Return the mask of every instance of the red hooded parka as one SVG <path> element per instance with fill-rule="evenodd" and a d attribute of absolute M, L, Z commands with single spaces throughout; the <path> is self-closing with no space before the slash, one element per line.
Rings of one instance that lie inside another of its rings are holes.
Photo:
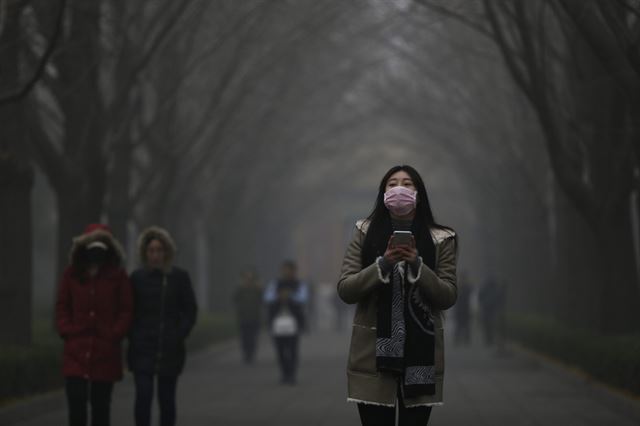
<path fill-rule="evenodd" d="M 122 357 L 121 342 L 128 332 L 132 318 L 133 304 L 132 291 L 128 276 L 122 265 L 124 258 L 123 249 L 105 225 L 89 225 L 83 234 L 74 239 L 70 257 L 70 264 L 65 270 L 59 286 L 56 305 L 56 323 L 58 332 L 64 340 L 63 373 L 64 377 L 78 377 L 94 381 L 112 382 L 122 378 Z M 87 258 L 87 246 L 98 241 L 107 246 L 107 259 L 94 276 L 90 276 L 86 270 Z"/>

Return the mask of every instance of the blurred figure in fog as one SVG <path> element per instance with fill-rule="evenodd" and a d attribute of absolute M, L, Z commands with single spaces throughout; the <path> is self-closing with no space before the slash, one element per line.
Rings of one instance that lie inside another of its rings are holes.
<path fill-rule="evenodd" d="M 281 373 L 281 383 L 293 385 L 296 383 L 296 379 L 298 363 L 299 343 L 299 336 L 304 329 L 305 325 L 303 306 L 293 298 L 294 288 L 290 285 L 290 281 L 281 281 L 276 290 L 277 298 L 268 304 L 268 317 L 269 327 L 272 334 Z"/>
<path fill-rule="evenodd" d="M 332 300 L 334 311 L 335 318 L 334 319 L 334 330 L 337 332 L 344 332 L 346 328 L 346 323 L 348 307 L 340 298 L 338 294 L 334 292 Z"/>
<path fill-rule="evenodd" d="M 502 354 L 506 351 L 505 345 L 507 337 L 507 283 L 504 279 L 500 281 L 498 291 L 498 301 L 496 323 L 496 341 L 498 353 Z"/>
<path fill-rule="evenodd" d="M 236 311 L 244 362 L 249 364 L 254 361 L 256 352 L 261 322 L 261 313 L 262 307 L 263 289 L 258 280 L 257 273 L 252 269 L 247 269 L 241 275 L 240 283 L 236 288 L 233 295 L 233 301 Z"/>
<path fill-rule="evenodd" d="M 306 325 L 305 330 L 307 334 L 318 329 L 318 296 L 316 287 L 312 281 L 309 280 L 305 282 L 300 283 L 307 288 L 308 295 L 307 300 L 305 304 L 305 308 Z"/>
<path fill-rule="evenodd" d="M 288 287 L 291 291 L 291 298 L 296 302 L 305 308 L 309 301 L 309 290 L 307 284 L 297 278 L 297 264 L 292 260 L 285 260 L 280 267 L 280 278 L 268 282 L 264 295 L 264 301 L 268 304 L 277 300 L 278 289 L 284 286 Z"/>
<path fill-rule="evenodd" d="M 455 341 L 457 345 L 461 344 L 465 345 L 469 345 L 471 341 L 471 298 L 472 288 L 466 272 L 462 272 L 461 276 L 458 283 L 458 296 L 454 310 L 455 324 Z"/>
<path fill-rule="evenodd" d="M 88 418 L 87 404 L 91 405 L 91 425 L 96 426 L 108 426 L 110 422 L 110 412 L 111 396 L 114 382 L 122 378 L 122 364 L 121 341 L 125 337 L 131 323 L 133 305 L 130 281 L 123 267 L 124 252 L 106 225 L 88 225 L 83 235 L 74 238 L 70 256 L 70 265 L 65 269 L 58 291 L 56 305 L 56 321 L 57 331 L 64 340 L 63 368 L 70 426 L 86 426 Z"/>
<path fill-rule="evenodd" d="M 505 315 L 505 297 L 504 286 L 499 284 L 495 278 L 490 277 L 484 284 L 480 290 L 479 295 L 480 314 L 486 345 L 493 345 L 496 341 L 496 337 L 503 338 L 499 335 L 503 330 L 503 326 Z"/>
<path fill-rule="evenodd" d="M 134 321 L 129 337 L 128 361 L 129 369 L 133 372 L 136 392 L 134 413 L 136 426 L 149 426 L 151 422 L 151 410 L 154 392 L 154 380 L 157 385 L 157 394 L 160 411 L 160 426 L 172 426 L 176 424 L 176 392 L 178 377 L 184 367 L 186 356 L 185 341 L 196 321 L 197 307 L 194 293 L 188 272 L 173 265 L 176 250 L 173 240 L 167 231 L 158 227 L 150 227 L 141 233 L 138 243 L 142 267 L 133 272 L 131 276 L 134 292 Z"/>
<path fill-rule="evenodd" d="M 332 329 L 334 320 L 334 313 L 333 300 L 335 296 L 335 289 L 332 283 L 324 281 L 318 284 L 316 292 L 317 320 L 317 329 L 324 332 Z"/>

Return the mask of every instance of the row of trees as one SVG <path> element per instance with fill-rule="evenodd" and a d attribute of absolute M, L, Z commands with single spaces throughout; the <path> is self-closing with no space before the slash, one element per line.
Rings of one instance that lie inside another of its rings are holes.
<path fill-rule="evenodd" d="M 29 1 L 2 2 L 5 14 L 0 28 L 2 63 L 11 64 L 11 69 L 3 72 L 0 100 L 2 120 L 0 144 L 3 179 L 1 222 L 3 227 L 3 251 L 1 257 L 4 317 L 1 341 L 27 343 L 30 337 L 32 252 L 30 197 L 35 166 L 44 175 L 55 195 L 56 239 L 54 283 L 66 264 L 70 241 L 89 222 L 106 221 L 131 250 L 136 229 L 155 223 L 170 228 L 176 234 L 185 264 L 192 268 L 196 258 L 194 235 L 208 231 L 213 242 L 222 238 L 212 227 L 203 228 L 202 223 L 217 220 L 250 203 L 250 197 L 243 199 L 224 184 L 237 165 L 260 148 L 269 153 L 269 148 L 246 139 L 254 135 L 245 125 L 250 117 L 257 132 L 261 125 L 268 132 L 272 115 L 279 112 L 270 105 L 291 82 L 291 70 L 282 68 L 291 54 L 316 37 L 345 10 L 338 4 L 316 5 L 309 3 L 306 8 L 292 7 L 288 3 L 255 1 L 249 2 L 190 0 L 182 2 L 150 1 L 127 4 L 118 1 L 74 2 Z M 265 169 L 233 178 L 240 188 Z M 219 208 L 225 198 L 240 202 L 231 209 Z"/>
<path fill-rule="evenodd" d="M 599 302 L 591 314 L 597 318 L 595 325 L 605 332 L 636 331 L 640 309 L 640 278 L 638 274 L 638 254 L 633 245 L 639 240 L 638 229 L 633 230 L 633 223 L 640 221 L 639 211 L 636 194 L 640 191 L 640 129 L 637 124 L 640 115 L 640 3 L 634 0 L 601 1 L 559 0 L 482 0 L 453 6 L 449 3 L 420 0 L 419 4 L 464 24 L 495 44 L 513 81 L 527 99 L 541 129 L 555 180 L 587 225 L 583 231 L 593 235 L 594 250 L 589 249 L 590 261 L 586 267 L 596 275 L 594 286 L 576 281 L 570 269 L 585 268 L 584 261 L 574 262 L 566 273 L 557 277 L 571 289 L 571 295 L 586 291 Z M 555 242 L 565 230 L 560 227 L 548 236 Z M 579 246 L 566 246 L 567 250 L 583 251 Z M 570 310 L 568 301 L 560 305 L 562 309 Z"/>
<path fill-rule="evenodd" d="M 374 187 L 384 165 L 409 158 L 425 171 L 434 196 L 464 237 L 463 263 L 485 274 L 501 270 L 513 283 L 511 296 L 517 308 L 553 314 L 569 321 L 616 333 L 632 330 L 639 302 L 632 223 L 631 195 L 638 192 L 637 75 L 638 5 L 633 1 L 477 0 L 458 4 L 425 0 L 394 2 L 188 0 L 131 2 L 1 1 L 4 12 L 0 25 L 0 63 L 12 66 L 0 68 L 0 193 L 2 324 L 2 341 L 27 343 L 30 329 L 31 225 L 30 197 L 34 166 L 45 176 L 56 197 L 57 274 L 65 263 L 69 242 L 88 222 L 107 221 L 130 249 L 135 229 L 154 223 L 169 227 L 178 238 L 182 263 L 196 271 L 196 260 L 205 257 L 214 308 L 224 307 L 228 289 L 239 268 L 248 263 L 271 264 L 292 245 L 288 230 L 312 226 L 333 215 L 362 215 L 364 187 L 345 198 L 344 189 L 364 180 Z M 342 249 L 318 240 L 325 253 Z M 204 254 L 194 236 L 205 240 Z"/>
<path fill-rule="evenodd" d="M 127 223 L 158 223 L 168 225 L 183 213 L 168 202 L 179 195 L 174 176 L 203 136 L 214 125 L 211 118 L 220 107 L 230 86 L 229 81 L 240 65 L 228 59 L 242 54 L 233 45 L 251 31 L 259 14 L 271 6 L 260 3 L 238 7 L 224 1 L 214 5 L 227 13 L 214 15 L 210 2 L 198 0 L 125 3 L 116 1 L 74 2 L 45 0 L 29 2 L 16 1 L 4 2 L 0 44 L 2 71 L 0 150 L 2 181 L 0 220 L 4 229 L 1 259 L 3 298 L 3 341 L 28 342 L 30 334 L 30 283 L 31 277 L 30 196 L 34 165 L 44 174 L 56 197 L 57 237 L 57 275 L 64 267 L 71 238 L 81 232 L 86 223 L 107 220 L 118 237 L 127 240 Z M 211 66 L 214 59 L 226 67 L 217 84 L 208 86 L 209 99 L 204 107 L 199 99 L 189 104 L 195 89 L 193 81 L 205 66 Z"/>

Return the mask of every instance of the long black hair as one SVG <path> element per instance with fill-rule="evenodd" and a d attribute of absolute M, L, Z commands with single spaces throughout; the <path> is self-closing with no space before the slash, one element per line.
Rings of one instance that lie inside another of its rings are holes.
<path fill-rule="evenodd" d="M 416 247 L 425 264 L 433 268 L 435 267 L 435 246 L 431 235 L 430 228 L 434 227 L 450 229 L 436 223 L 431 208 L 427 191 L 423 179 L 414 167 L 406 165 L 393 166 L 385 175 L 380 183 L 374 209 L 367 219 L 369 225 L 361 252 L 362 267 L 366 267 L 373 263 L 378 256 L 383 256 L 392 232 L 392 226 L 390 213 L 384 203 L 384 195 L 389 178 L 394 174 L 400 171 L 406 172 L 411 178 L 417 192 L 417 201 L 415 215 L 411 229 L 416 241 Z"/>

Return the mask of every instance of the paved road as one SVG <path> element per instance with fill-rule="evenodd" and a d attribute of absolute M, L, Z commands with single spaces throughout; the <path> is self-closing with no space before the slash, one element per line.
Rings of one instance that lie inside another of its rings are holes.
<path fill-rule="evenodd" d="M 268 339 L 263 338 L 257 364 L 246 368 L 239 360 L 239 352 L 234 342 L 214 348 L 191 358 L 179 386 L 179 424 L 185 426 L 217 425 L 226 426 L 272 425 L 337 426 L 359 424 L 355 406 L 346 402 L 346 389 L 344 369 L 348 335 L 325 333 L 304 337 L 302 349 L 302 362 L 299 383 L 296 387 L 279 386 L 272 348 Z M 640 404 L 629 401 L 621 405 L 615 397 L 605 399 L 601 390 L 595 391 L 584 382 L 519 353 L 500 356 L 485 348 L 466 349 L 449 346 L 447 354 L 447 370 L 444 407 L 435 408 L 430 425 L 486 426 L 509 425 L 581 426 L 585 425 L 630 426 L 640 424 Z M 131 380 L 127 379 L 116 386 L 113 409 L 114 425 L 132 425 L 132 408 L 133 392 Z M 49 426 L 67 424 L 63 397 L 59 394 L 57 407 L 40 414 L 35 407 L 29 420 L 11 424 L 22 426 Z"/>

